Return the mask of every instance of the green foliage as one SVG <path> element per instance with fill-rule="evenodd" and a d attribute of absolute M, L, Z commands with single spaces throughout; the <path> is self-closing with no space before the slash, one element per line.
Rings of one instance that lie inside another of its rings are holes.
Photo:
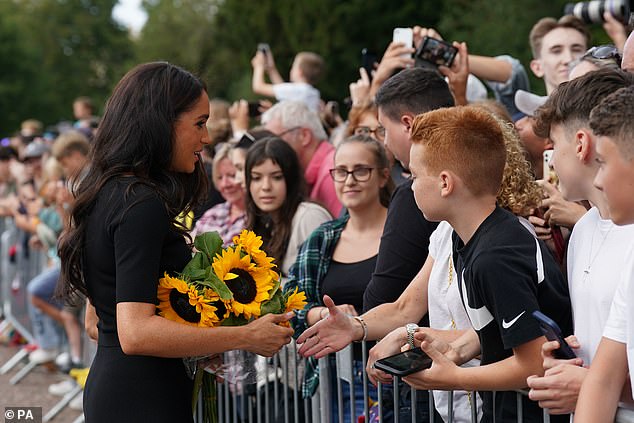
<path fill-rule="evenodd" d="M 131 44 L 126 31 L 112 20 L 111 11 L 118 0 L 20 0 L 11 2 L 0 2 L 9 14 L 0 13 L 3 17 L 0 33 L 4 43 L 8 31 L 9 42 L 5 48 L 19 51 L 14 60 L 19 61 L 20 65 L 1 74 L 0 87 L 12 83 L 21 90 L 17 93 L 11 93 L 12 97 L 4 100 L 13 105 L 18 116 L 2 116 L 2 129 L 17 128 L 19 121 L 31 116 L 49 124 L 64 119 L 73 119 L 71 106 L 74 98 L 80 95 L 90 96 L 97 104 L 103 104 L 114 84 L 121 77 L 121 70 L 131 58 Z"/>
<path fill-rule="evenodd" d="M 298 1 L 278 0 L 143 0 L 143 6 L 148 14 L 148 21 L 137 39 L 130 38 L 125 29 L 112 20 L 111 12 L 118 0 L 0 0 L 0 111 L 0 132 L 5 135 L 17 129 L 21 120 L 33 117 L 50 124 L 63 119 L 72 120 L 71 102 L 78 95 L 88 95 L 98 105 L 102 105 L 121 76 L 136 63 L 165 59 L 198 74 L 207 82 L 210 97 L 256 99 L 251 90 L 251 59 L 259 42 L 269 42 L 281 73 L 286 79 L 295 54 L 300 51 L 315 51 L 324 57 L 327 68 L 318 86 L 324 99 L 340 100 L 348 96 L 348 84 L 358 78 L 361 48 L 367 48 L 380 57 L 391 40 L 393 27 L 418 25 L 437 28 L 447 40 L 467 41 L 471 53 L 487 55 L 509 54 L 520 59 L 527 69 L 535 92 L 544 92 L 543 82 L 534 78 L 528 67 L 531 59 L 528 37 L 532 25 L 543 16 L 560 17 L 566 0 L 511 0 L 499 2 L 487 0 L 442 0 L 414 2 L 402 0 L 302 0 Z M 609 42 L 600 25 L 592 25 L 595 44 Z"/>

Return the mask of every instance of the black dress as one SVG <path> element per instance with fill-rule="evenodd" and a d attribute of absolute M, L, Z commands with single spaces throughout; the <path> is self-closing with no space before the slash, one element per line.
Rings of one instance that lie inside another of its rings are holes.
<path fill-rule="evenodd" d="M 173 230 L 164 205 L 152 189 L 136 183 L 131 191 L 127 189 L 138 179 L 131 177 L 123 177 L 108 182 L 103 188 L 89 217 L 83 266 L 87 287 L 97 312 L 99 337 L 97 353 L 91 367 L 84 393 L 84 410 L 86 422 L 188 422 L 192 422 L 191 403 L 193 384 L 187 375 L 181 359 L 125 355 L 119 344 L 116 321 L 116 304 L 120 302 L 136 302 L 157 304 L 157 283 L 164 271 L 181 271 L 192 255 L 182 236 Z"/>

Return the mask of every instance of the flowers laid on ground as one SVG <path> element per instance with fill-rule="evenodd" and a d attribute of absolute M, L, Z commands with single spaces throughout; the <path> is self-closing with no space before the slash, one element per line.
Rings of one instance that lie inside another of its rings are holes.
<path fill-rule="evenodd" d="M 279 275 L 275 270 L 274 260 L 263 251 L 261 238 L 251 231 L 243 230 L 239 236 L 234 237 L 232 246 L 222 247 L 223 242 L 217 232 L 208 232 L 200 234 L 194 239 L 194 245 L 197 251 L 181 273 L 176 275 L 165 274 L 159 281 L 158 292 L 158 313 L 167 319 L 198 327 L 237 326 L 246 324 L 252 320 L 270 313 L 283 313 L 288 311 L 302 309 L 306 304 L 306 295 L 302 292 L 295 291 L 284 294 L 280 286 L 281 281 Z M 205 412 L 206 421 L 215 421 L 215 392 L 202 392 L 205 399 L 205 407 L 213 407 Z M 202 371 L 196 371 L 194 390 L 194 406 L 201 385 L 203 372 L 213 378 L 211 374 Z M 208 377 L 203 387 L 216 386 Z M 202 360 L 197 360 L 199 370 Z"/>

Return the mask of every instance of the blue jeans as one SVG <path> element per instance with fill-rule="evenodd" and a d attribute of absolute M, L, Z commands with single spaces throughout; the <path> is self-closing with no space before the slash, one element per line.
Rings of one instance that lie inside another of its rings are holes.
<path fill-rule="evenodd" d="M 30 302 L 28 302 L 28 309 L 33 331 L 33 335 L 39 347 L 43 349 L 55 349 L 59 347 L 62 337 L 62 327 L 49 316 L 44 313 Z M 60 267 L 55 267 L 50 269 L 47 269 L 35 277 L 28 283 L 27 288 L 29 295 L 36 296 L 41 299 L 48 302 L 56 307 L 61 308 L 62 306 L 61 302 L 53 299 L 54 290 L 60 275 Z"/>

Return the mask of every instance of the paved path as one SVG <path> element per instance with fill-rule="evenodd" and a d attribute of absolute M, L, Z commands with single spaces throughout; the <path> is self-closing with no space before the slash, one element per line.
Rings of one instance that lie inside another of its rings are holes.
<path fill-rule="evenodd" d="M 12 385 L 8 382 L 18 370 L 23 367 L 26 361 L 15 366 L 11 371 L 4 375 L 0 375 L 0 412 L 4 415 L 4 408 L 8 406 L 42 407 L 44 416 L 61 398 L 48 394 L 48 385 L 59 382 L 63 380 L 65 376 L 59 373 L 50 371 L 42 366 L 38 366 L 16 385 Z M 72 423 L 80 414 L 80 412 L 66 407 L 50 422 L 55 423 Z M 15 347 L 8 347 L 0 343 L 0 367 L 19 350 Z M 5 421 L 3 416 L 1 421 Z"/>

